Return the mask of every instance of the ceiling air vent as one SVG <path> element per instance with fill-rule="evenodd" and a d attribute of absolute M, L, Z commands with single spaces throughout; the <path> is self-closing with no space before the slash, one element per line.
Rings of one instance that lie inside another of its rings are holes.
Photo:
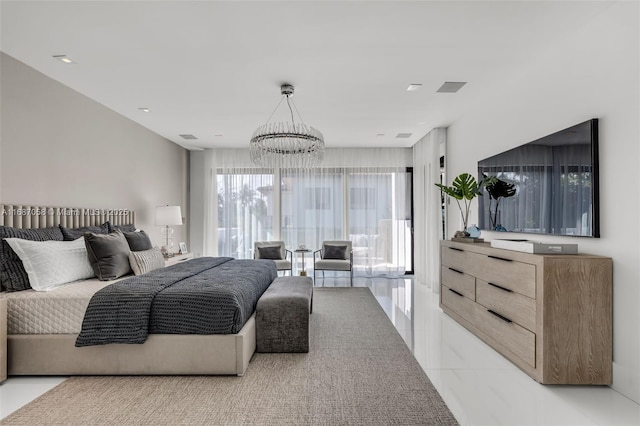
<path fill-rule="evenodd" d="M 412 133 L 398 133 L 396 136 L 396 138 L 408 138 L 412 136 Z"/>
<path fill-rule="evenodd" d="M 197 137 L 191 134 L 181 134 L 179 136 L 186 140 L 194 140 L 198 139 Z"/>
<path fill-rule="evenodd" d="M 436 91 L 439 93 L 455 93 L 459 91 L 466 83 L 467 82 L 446 82 Z"/>

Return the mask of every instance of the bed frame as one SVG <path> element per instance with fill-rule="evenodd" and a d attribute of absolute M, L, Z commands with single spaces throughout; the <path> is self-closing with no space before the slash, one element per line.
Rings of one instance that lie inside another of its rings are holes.
<path fill-rule="evenodd" d="M 216 335 L 185 335 L 151 334 L 144 344 L 113 344 L 75 348 L 76 334 L 22 335 L 7 335 L 7 364 L 8 375 L 237 375 L 243 375 L 256 348 L 255 312 L 238 334 Z M 124 209 L 88 209 L 80 208 L 4 205 L 0 204 L 0 225 L 10 226 L 21 229 L 50 227 L 54 226 L 77 227 L 99 225 L 107 221 L 115 225 L 134 224 L 135 212 Z"/>

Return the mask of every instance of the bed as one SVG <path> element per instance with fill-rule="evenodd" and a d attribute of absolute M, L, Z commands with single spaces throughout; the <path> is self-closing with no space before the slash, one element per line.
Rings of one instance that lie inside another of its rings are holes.
<path fill-rule="evenodd" d="M 143 344 L 112 343 L 76 347 L 89 301 L 96 292 L 103 292 L 120 285 L 127 285 L 126 280 L 142 279 L 146 274 L 138 277 L 102 282 L 95 278 L 77 282 L 46 292 L 30 290 L 0 293 L 0 298 L 7 299 L 8 317 L 7 359 L 9 375 L 183 375 L 191 374 L 206 375 L 243 375 L 255 350 L 255 313 L 250 311 L 239 330 L 225 334 L 173 334 L 155 333 L 151 326 Z M 33 229 L 54 227 L 60 224 L 76 228 L 98 225 L 107 222 L 117 225 L 132 224 L 135 217 L 134 212 L 126 210 L 93 211 L 85 209 L 0 205 L 1 211 L 22 211 L 20 215 L 3 214 L 1 225 L 22 229 Z M 277 274 L 272 262 L 260 261 L 266 265 L 267 282 L 260 285 L 265 289 Z M 189 261 L 162 269 L 164 275 L 173 275 Z M 200 258 L 190 268 L 205 264 L 208 260 Z M 28 211 L 41 213 L 23 214 Z M 183 282 L 182 278 L 173 281 Z"/>

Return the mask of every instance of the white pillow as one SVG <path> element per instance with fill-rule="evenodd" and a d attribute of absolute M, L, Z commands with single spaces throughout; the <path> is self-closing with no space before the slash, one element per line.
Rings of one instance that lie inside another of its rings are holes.
<path fill-rule="evenodd" d="M 35 291 L 47 291 L 64 284 L 74 281 L 90 278 L 95 275 L 88 258 L 83 236 L 82 237 L 72 241 L 32 241 L 16 238 L 5 238 L 7 242 L 21 260 L 28 275 L 30 285 Z"/>
<path fill-rule="evenodd" d="M 153 270 L 165 267 L 165 261 L 163 256 L 159 247 L 153 247 L 152 249 L 140 251 L 131 251 L 129 254 L 129 260 L 131 268 L 135 275 L 140 275 Z"/>

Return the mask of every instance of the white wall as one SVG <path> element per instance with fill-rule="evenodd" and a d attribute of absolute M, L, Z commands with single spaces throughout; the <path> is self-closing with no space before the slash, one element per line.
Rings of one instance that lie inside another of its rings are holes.
<path fill-rule="evenodd" d="M 147 231 L 155 244 L 160 244 L 160 228 L 154 225 L 154 208 L 159 205 L 182 205 L 184 218 L 188 217 L 187 202 L 188 162 L 187 151 L 183 148 L 77 92 L 49 78 L 2 52 L 0 59 L 1 94 L 0 139 L 0 201 L 8 204 L 65 206 L 101 209 L 110 208 L 135 209 L 137 226 Z M 188 234 L 185 225 L 175 227 L 175 243 L 186 240 Z"/>
<path fill-rule="evenodd" d="M 506 83 L 502 89 L 448 128 L 447 175 L 449 180 L 463 172 L 477 173 L 477 161 L 487 157 L 592 118 L 599 118 L 601 239 L 534 236 L 537 240 L 558 242 L 578 243 L 580 252 L 609 256 L 614 259 L 614 389 L 640 403 L 640 218 L 640 194 L 638 173 L 640 169 L 640 129 L 639 5 L 636 1 L 613 4 L 578 30 L 548 48 L 544 57 L 532 58 L 525 70 Z M 448 213 L 448 231 L 451 236 L 459 227 L 459 211 L 452 205 Z M 483 238 L 496 238 L 497 233 L 483 232 Z M 470 223 L 476 223 L 477 211 L 475 207 Z M 526 238 L 526 235 L 509 234 L 516 238 Z"/>

